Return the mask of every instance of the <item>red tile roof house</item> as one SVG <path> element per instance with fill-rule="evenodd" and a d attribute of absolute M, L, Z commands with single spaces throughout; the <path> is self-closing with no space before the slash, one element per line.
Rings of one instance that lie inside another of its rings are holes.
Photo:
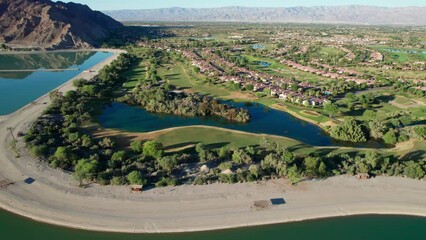
<path fill-rule="evenodd" d="M 258 92 L 263 91 L 266 87 L 266 85 L 261 83 L 256 83 L 252 85 L 254 86 L 253 90 L 254 92 Z"/>
<path fill-rule="evenodd" d="M 426 93 L 426 86 L 420 87 L 421 86 L 415 88 L 422 91 L 425 91 Z"/>
<path fill-rule="evenodd" d="M 310 105 L 314 106 L 315 107 L 323 106 L 325 103 L 329 102 L 328 100 L 323 98 L 313 97 L 314 98 L 310 98 L 309 101 Z"/>
<path fill-rule="evenodd" d="M 280 94 L 279 95 L 279 99 L 286 101 L 289 101 L 291 97 L 291 94 L 294 93 L 290 90 L 282 90 Z"/>

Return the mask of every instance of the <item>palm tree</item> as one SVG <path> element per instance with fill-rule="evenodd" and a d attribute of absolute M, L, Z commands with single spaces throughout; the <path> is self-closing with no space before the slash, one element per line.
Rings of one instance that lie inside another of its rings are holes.
<path fill-rule="evenodd" d="M 7 129 L 10 133 L 14 140 L 15 142 L 16 140 L 16 139 L 13 133 L 13 127 L 8 127 Z"/>

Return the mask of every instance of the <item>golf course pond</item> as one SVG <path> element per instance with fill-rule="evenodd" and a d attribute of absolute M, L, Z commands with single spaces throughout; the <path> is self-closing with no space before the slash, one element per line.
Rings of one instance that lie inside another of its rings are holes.
<path fill-rule="evenodd" d="M 252 117 L 250 122 L 246 123 L 242 123 L 232 122 L 222 118 L 214 116 L 200 117 L 185 117 L 168 114 L 151 113 L 138 106 L 131 106 L 126 104 L 114 102 L 104 106 L 102 113 L 98 118 L 100 125 L 105 128 L 117 129 L 132 132 L 149 132 L 168 128 L 197 125 L 201 125 L 212 126 L 253 133 L 266 134 L 289 137 L 303 142 L 309 144 L 319 146 L 329 146 L 334 144 L 331 138 L 319 127 L 315 125 L 299 119 L 285 112 L 273 109 L 257 103 L 237 103 L 230 101 L 224 102 L 238 108 L 243 108 L 248 110 Z"/>

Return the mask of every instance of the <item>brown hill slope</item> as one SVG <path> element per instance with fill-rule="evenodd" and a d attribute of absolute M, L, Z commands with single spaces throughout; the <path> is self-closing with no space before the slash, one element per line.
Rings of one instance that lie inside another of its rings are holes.
<path fill-rule="evenodd" d="M 88 6 L 74 3 L 53 2 L 49 0 L 0 0 L 0 42 L 4 42 L 8 44 L 21 46 L 43 48 L 72 48 L 91 47 L 97 45 L 97 40 L 106 37 L 109 31 L 113 29 L 122 27 L 122 24 L 116 21 L 100 12 L 91 10 Z"/>

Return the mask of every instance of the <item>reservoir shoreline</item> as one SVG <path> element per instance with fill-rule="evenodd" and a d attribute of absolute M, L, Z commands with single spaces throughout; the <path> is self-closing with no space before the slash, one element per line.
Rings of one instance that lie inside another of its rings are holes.
<path fill-rule="evenodd" d="M 394 177 L 378 177 L 363 181 L 347 176 L 339 176 L 317 181 L 307 181 L 294 186 L 282 179 L 277 179 L 253 183 L 221 184 L 213 184 L 201 186 L 189 185 L 149 189 L 140 194 L 132 194 L 127 186 L 102 186 L 92 183 L 84 189 L 78 188 L 76 183 L 68 173 L 53 169 L 44 163 L 34 159 L 24 152 L 17 160 L 7 146 L 12 137 L 6 129 L 12 126 L 16 132 L 25 130 L 49 103 L 49 92 L 12 114 L 0 117 L 0 181 L 6 179 L 16 183 L 0 191 L 0 207 L 8 211 L 40 222 L 72 228 L 105 232 L 152 233 L 189 232 L 243 227 L 290 222 L 329 217 L 372 214 L 388 214 L 426 216 L 426 185 L 424 181 Z M 116 54 L 93 67 L 93 72 L 85 72 L 56 88 L 61 91 L 72 90 L 72 80 L 79 78 L 88 79 L 96 75 L 100 68 L 108 64 L 123 51 L 111 50 Z M 286 203 L 279 206 L 272 206 L 261 210 L 253 208 L 253 201 L 273 199 L 284 198 Z M 29 177 L 36 181 L 28 185 L 23 181 Z"/>
<path fill-rule="evenodd" d="M 58 67 L 54 64 L 55 71 L 51 71 L 44 69 L 39 69 L 35 71 L 26 71 L 29 69 L 15 69 L 12 71 L 7 70 L 9 69 L 0 70 L 0 73 L 30 73 L 22 77 L 17 76 L 16 80 L 13 76 L 0 77 L 0 81 L 2 84 L 2 97 L 0 97 L 3 104 L 0 105 L 0 118 L 5 118 L 16 112 L 25 108 L 41 99 L 50 92 L 63 86 L 74 79 L 87 77 L 88 78 L 95 76 L 97 73 L 88 69 L 99 68 L 100 71 L 99 64 L 113 55 L 116 50 L 110 50 L 108 54 L 105 54 L 107 49 L 101 49 L 97 52 L 95 48 L 90 50 L 81 50 L 67 51 L 77 54 L 80 52 L 86 53 L 90 53 L 90 56 L 80 63 L 72 62 L 67 63 L 71 65 L 77 64 L 78 68 L 73 68 L 71 66 L 64 70 L 56 71 Z M 44 54 L 65 53 L 62 51 L 45 51 Z M 12 53 L 10 54 L 0 54 L 0 56 L 17 55 Z M 30 54 L 18 53 L 18 55 L 28 55 Z M 99 61 L 95 61 L 97 57 Z M 58 68 L 64 68 L 62 66 Z M 26 87 L 27 85 L 32 87 Z"/>

